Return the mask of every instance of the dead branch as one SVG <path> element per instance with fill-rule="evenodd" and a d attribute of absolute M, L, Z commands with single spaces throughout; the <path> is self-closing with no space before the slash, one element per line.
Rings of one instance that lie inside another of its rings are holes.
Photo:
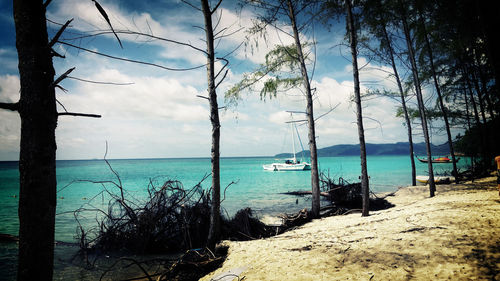
<path fill-rule="evenodd" d="M 109 58 L 122 61 L 146 65 L 155 67 L 171 71 L 185 71 L 198 69 L 206 66 L 205 65 L 205 64 L 189 68 L 174 68 L 168 67 L 153 63 L 135 60 L 124 58 L 102 53 L 95 51 L 82 47 L 74 45 L 73 44 L 61 41 L 57 41 L 61 44 L 91 53 Z"/>
<path fill-rule="evenodd" d="M 93 114 L 80 113 L 68 112 L 63 112 L 56 114 L 59 116 L 69 116 L 84 117 L 99 118 L 103 117 L 101 115 Z"/>
<path fill-rule="evenodd" d="M 68 70 L 56 79 L 52 84 L 53 86 L 57 85 L 68 76 L 68 74 L 72 72 L 75 68 L 75 67 L 69 69 Z"/>
<path fill-rule="evenodd" d="M 68 75 L 67 78 L 76 80 L 78 81 L 90 83 L 97 84 L 112 85 L 116 85 L 121 86 L 132 85 L 136 83 L 132 82 L 123 83 L 113 82 L 106 82 L 89 80 L 75 77 L 71 76 Z"/>
<path fill-rule="evenodd" d="M 64 31 L 69 25 L 73 20 L 73 19 L 69 20 L 59 29 L 59 30 L 56 34 L 51 40 L 49 43 L 49 47 L 53 47 L 53 46 L 59 39 L 59 38 Z M 51 1 L 46 1 L 49 2 Z"/>
<path fill-rule="evenodd" d="M 123 49 L 123 46 L 118 36 L 115 32 L 112 26 L 108 16 L 104 9 L 103 8 L 96 0 L 92 0 L 94 3 L 96 7 L 100 13 L 106 21 L 111 29 L 117 40 L 121 48 Z"/>
<path fill-rule="evenodd" d="M 14 111 L 18 111 L 19 109 L 19 102 L 13 103 L 6 103 L 0 102 L 0 109 L 4 109 Z"/>

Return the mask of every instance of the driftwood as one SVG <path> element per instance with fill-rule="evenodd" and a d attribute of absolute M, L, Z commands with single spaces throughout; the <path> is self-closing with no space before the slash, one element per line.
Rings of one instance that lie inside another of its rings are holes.
<path fill-rule="evenodd" d="M 19 241 L 19 237 L 13 235 L 0 233 L 0 242 L 17 242 Z"/>
<path fill-rule="evenodd" d="M 310 190 L 303 190 L 301 191 L 293 191 L 281 193 L 279 194 L 290 195 L 299 196 L 312 195 L 312 191 Z M 327 197 L 329 197 L 329 193 L 327 192 L 320 192 L 320 196 Z"/>
<path fill-rule="evenodd" d="M 147 189 L 149 197 L 143 204 L 138 200 L 134 200 L 125 196 L 126 192 L 122 186 L 120 180 L 113 185 L 118 188 L 118 195 L 107 188 L 103 188 L 111 197 L 107 210 L 96 210 L 103 215 L 95 228 L 85 230 L 83 227 L 79 226 L 78 240 L 83 251 L 96 250 L 104 252 L 123 250 L 136 254 L 170 252 L 204 246 L 206 237 L 204 235 L 208 230 L 209 209 L 210 199 L 201 187 L 201 183 L 208 177 L 206 176 L 196 185 L 190 189 L 186 190 L 179 181 L 166 180 L 160 187 L 156 187 L 152 179 Z M 82 208 L 75 212 L 77 222 L 82 213 L 88 213 L 88 209 Z"/>
<path fill-rule="evenodd" d="M 321 217 L 336 215 L 343 215 L 359 211 L 362 207 L 362 202 L 361 183 L 350 183 L 341 177 L 336 182 L 323 172 L 320 174 L 321 190 L 320 195 L 325 198 L 330 202 L 330 205 L 321 208 L 320 213 Z M 370 202 L 370 210 L 378 210 L 388 208 L 394 206 L 383 198 L 378 197 L 373 193 L 371 193 Z M 290 222 L 291 225 L 298 226 L 306 220 L 294 220 L 294 216 L 302 216 L 303 210 L 301 210 L 298 214 L 285 216 L 286 220 Z M 313 191 L 294 191 L 281 194 L 300 196 L 311 195 Z"/>

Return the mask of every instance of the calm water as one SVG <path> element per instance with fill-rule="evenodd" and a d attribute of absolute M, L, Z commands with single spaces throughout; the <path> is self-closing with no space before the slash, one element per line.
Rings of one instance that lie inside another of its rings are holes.
<path fill-rule="evenodd" d="M 310 190 L 310 171 L 284 172 L 263 171 L 262 165 L 272 163 L 274 158 L 222 158 L 221 163 L 221 188 L 223 189 L 231 182 L 238 182 L 229 187 L 222 205 L 227 215 L 231 216 L 239 209 L 250 206 L 258 216 L 273 215 L 285 212 L 295 212 L 305 207 L 310 208 L 310 199 L 301 196 L 296 204 L 297 197 L 279 194 L 287 191 Z M 118 181 L 103 160 L 80 160 L 78 161 L 57 161 L 57 174 L 58 182 L 56 228 L 56 241 L 75 242 L 76 223 L 73 211 L 79 208 L 99 208 L 106 211 L 108 199 L 102 195 L 103 186 L 97 184 L 78 180 L 101 181 Z M 181 181 L 185 188 L 191 188 L 210 172 L 210 159 L 160 159 L 108 160 L 113 168 L 120 176 L 128 198 L 133 197 L 140 200 L 145 197 L 148 184 L 152 178 L 161 185 L 165 179 L 173 179 Z M 410 185 L 410 162 L 407 156 L 372 156 L 367 158 L 370 178 L 370 189 L 375 192 L 393 191 L 400 186 Z M 18 235 L 18 222 L 17 213 L 19 189 L 18 162 L 0 162 L 0 233 Z M 76 246 L 57 244 L 55 250 L 54 280 L 98 280 L 102 272 L 93 270 L 86 270 L 71 259 L 77 250 Z M 356 181 L 360 173 L 359 156 L 348 157 L 324 157 L 319 159 L 320 170 L 329 174 L 331 178 L 337 179 L 341 177 L 352 182 Z M 0 243 L 0 280 L 15 280 L 17 264 L 17 245 L 13 243 Z M 94 226 L 96 217 L 94 212 L 78 218 L 84 227 Z M 451 170 L 451 164 L 435 164 L 436 174 Z M 417 163 L 417 174 L 426 175 L 427 164 Z M 210 189 L 211 179 L 207 178 L 202 185 L 205 190 Z M 119 192 L 112 184 L 105 184 L 110 191 Z M 467 162 L 462 159 L 459 166 L 464 167 Z M 123 278 L 133 276 L 123 272 Z"/>
<path fill-rule="evenodd" d="M 260 216 L 277 214 L 284 212 L 293 212 L 305 207 L 310 207 L 309 198 L 300 198 L 296 205 L 296 197 L 279 194 L 287 191 L 310 190 L 310 171 L 284 172 L 263 171 L 262 165 L 273 162 L 274 158 L 222 158 L 221 163 L 221 189 L 233 181 L 238 182 L 228 188 L 222 205 L 227 215 L 232 216 L 239 208 L 250 207 Z M 95 207 L 106 209 L 108 200 L 99 194 L 102 190 L 102 185 L 88 182 L 73 182 L 79 180 L 104 181 L 116 181 L 116 178 L 103 160 L 57 161 L 58 194 L 56 224 L 56 240 L 68 242 L 73 242 L 76 231 L 76 223 L 72 211 L 82 207 L 89 207 L 89 202 Z M 129 196 L 139 199 L 144 198 L 149 180 L 155 178 L 161 184 L 166 178 L 180 180 L 187 189 L 195 185 L 210 171 L 210 159 L 206 158 L 189 159 L 153 159 L 109 160 L 114 170 L 118 173 Z M 375 192 L 394 191 L 398 186 L 406 186 L 410 184 L 410 163 L 407 156 L 372 156 L 367 158 L 370 178 L 370 189 Z M 17 162 L 0 162 L 0 233 L 18 234 L 17 212 L 19 187 Z M 320 170 L 330 174 L 331 179 L 341 177 L 349 181 L 356 181 L 360 173 L 359 156 L 325 157 L 319 159 Z M 435 166 L 436 174 L 451 169 L 451 164 L 437 164 Z M 81 220 L 84 225 L 95 223 L 95 214 Z M 426 164 L 417 163 L 417 174 L 425 174 Z M 210 187 L 211 181 L 209 177 L 202 185 L 205 190 Z M 463 167 L 466 162 L 462 159 L 459 163 Z M 107 188 L 113 190 L 113 186 L 108 183 Z"/>

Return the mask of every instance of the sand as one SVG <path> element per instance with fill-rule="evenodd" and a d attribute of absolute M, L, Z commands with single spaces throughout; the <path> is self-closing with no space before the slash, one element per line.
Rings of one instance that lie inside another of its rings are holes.
<path fill-rule="evenodd" d="M 437 186 L 436 197 L 430 198 L 427 186 L 406 187 L 399 189 L 394 195 L 386 198 L 396 206 L 386 210 L 371 212 L 370 217 L 363 217 L 359 214 L 331 217 L 315 220 L 297 229 L 271 238 L 242 242 L 223 241 L 230 246 L 228 256 L 222 267 L 200 280 L 232 280 L 226 272 L 231 270 L 243 280 L 500 280 L 500 200 L 495 178 L 491 177 L 472 183 L 444 185 Z"/>

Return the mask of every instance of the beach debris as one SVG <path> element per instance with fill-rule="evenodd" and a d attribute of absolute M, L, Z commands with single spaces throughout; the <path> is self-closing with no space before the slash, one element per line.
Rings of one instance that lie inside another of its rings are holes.
<path fill-rule="evenodd" d="M 0 233 L 0 242 L 17 242 L 19 241 L 19 237 L 17 236 L 12 235 L 8 234 Z"/>
<path fill-rule="evenodd" d="M 222 238 L 224 239 L 242 241 L 259 239 L 272 236 L 275 232 L 272 226 L 268 226 L 261 221 L 257 217 L 253 216 L 252 210 L 249 208 L 245 208 L 239 210 L 231 220 L 224 219 L 222 225 Z"/>
<path fill-rule="evenodd" d="M 344 215 L 356 212 L 361 212 L 362 204 L 361 182 L 351 183 L 340 176 L 336 182 L 328 175 L 323 172 L 320 173 L 321 190 L 320 195 L 325 198 L 330 202 L 330 205 L 324 206 L 320 209 L 320 216 L 322 217 L 338 215 Z M 284 231 L 291 227 L 295 227 L 308 222 L 304 210 L 300 210 L 299 213 L 292 215 L 282 215 L 284 228 L 280 231 Z M 386 200 L 384 198 L 392 194 L 390 194 L 380 197 L 374 193 L 370 193 L 370 210 L 379 210 L 388 208 L 394 206 Z M 294 191 L 283 193 L 282 194 L 298 196 L 312 195 L 311 191 L 305 190 L 307 191 Z"/>
<path fill-rule="evenodd" d="M 282 220 L 282 225 L 279 232 L 281 233 L 283 232 L 302 225 L 310 221 L 311 221 L 311 217 L 309 214 L 308 210 L 304 208 L 297 213 L 293 214 L 283 214 L 279 216 Z"/>
<path fill-rule="evenodd" d="M 201 187 L 202 182 L 209 176 L 205 175 L 200 182 L 190 189 L 185 189 L 180 181 L 168 180 L 158 187 L 158 181 L 154 179 L 150 180 L 147 190 L 148 196 L 146 201 L 136 200 L 127 194 L 119 180 L 113 185 L 119 189 L 114 191 L 105 187 L 104 190 L 111 198 L 108 204 L 108 209 L 96 211 L 101 215 L 101 219 L 97 221 L 97 226 L 86 230 L 80 226 L 77 237 L 80 242 L 80 246 L 83 251 L 96 250 L 103 252 L 120 250 L 138 254 L 151 253 L 162 253 L 202 247 L 205 245 L 209 219 L 210 201 L 208 194 Z M 74 213 L 78 221 L 83 214 L 88 212 L 89 208 L 82 207 Z"/>
<path fill-rule="evenodd" d="M 188 250 L 175 262 L 171 265 L 169 269 L 163 272 L 156 280 L 198 280 L 198 279 L 220 267 L 224 261 L 227 254 L 228 246 L 220 246 L 215 248 L 215 252 L 210 251 L 208 248 Z"/>
<path fill-rule="evenodd" d="M 210 281 L 231 281 L 235 279 L 240 280 L 244 279 L 239 276 L 243 273 L 243 272 L 247 270 L 248 267 L 244 266 L 245 267 L 241 267 L 230 269 L 230 270 L 219 274 L 211 278 Z"/>

